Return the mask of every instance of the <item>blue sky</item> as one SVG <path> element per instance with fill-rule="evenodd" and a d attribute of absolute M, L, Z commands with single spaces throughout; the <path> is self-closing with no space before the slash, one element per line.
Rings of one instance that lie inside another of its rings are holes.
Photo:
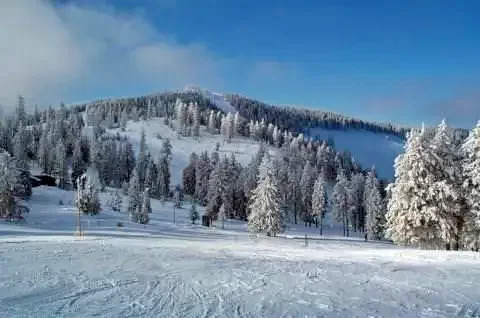
<path fill-rule="evenodd" d="M 58 98 L 69 102 L 105 96 L 126 96 L 170 89 L 178 89 L 188 84 L 195 84 L 215 91 L 236 92 L 272 103 L 301 105 L 334 111 L 371 120 L 386 121 L 417 126 L 422 120 L 429 124 L 435 124 L 444 116 L 453 125 L 471 127 L 480 117 L 480 24 L 478 17 L 480 2 L 473 1 L 250 1 L 127 0 L 39 1 L 33 10 L 33 1 L 26 1 L 24 6 L 18 5 L 8 16 L 22 14 L 25 18 L 35 14 L 35 19 L 30 26 L 22 26 L 31 37 L 48 39 L 41 45 L 60 48 L 55 52 L 46 51 L 38 60 L 42 73 L 35 78 L 42 79 L 52 72 L 59 81 L 51 83 L 52 89 L 38 91 L 31 79 L 18 79 L 19 85 L 8 84 L 14 89 L 24 89 L 32 93 L 31 99 L 56 103 Z M 56 65 L 65 62 L 67 71 Z M 45 63 L 51 54 L 54 61 Z"/>

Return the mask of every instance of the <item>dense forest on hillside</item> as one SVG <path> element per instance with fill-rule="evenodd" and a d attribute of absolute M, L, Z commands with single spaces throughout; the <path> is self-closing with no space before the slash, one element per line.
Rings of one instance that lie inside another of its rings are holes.
<path fill-rule="evenodd" d="M 363 129 L 377 133 L 381 132 L 391 134 L 399 137 L 404 138 L 408 129 L 388 123 L 384 124 L 380 123 L 369 122 L 345 116 L 337 113 L 301 108 L 282 106 L 274 106 L 252 99 L 238 95 L 229 95 L 228 99 L 233 106 L 238 110 L 241 116 L 253 120 L 260 120 L 264 119 L 266 122 L 276 124 L 281 130 L 285 129 L 305 133 L 307 129 L 316 127 L 330 129 Z"/>

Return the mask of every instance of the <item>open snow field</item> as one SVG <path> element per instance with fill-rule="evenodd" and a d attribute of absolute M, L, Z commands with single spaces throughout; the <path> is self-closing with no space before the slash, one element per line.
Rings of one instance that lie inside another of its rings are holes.
<path fill-rule="evenodd" d="M 151 224 L 144 226 L 129 222 L 125 213 L 109 211 L 107 206 L 98 216 L 82 218 L 86 234 L 84 238 L 74 238 L 75 211 L 69 203 L 74 193 L 46 187 L 35 188 L 26 225 L 0 223 L 0 317 L 295 317 L 480 317 L 480 254 L 467 252 L 422 251 L 395 247 L 387 243 L 367 243 L 355 238 L 345 240 L 335 234 L 335 227 L 327 228 L 327 236 L 322 240 L 309 239 L 307 247 L 303 239 L 290 239 L 304 236 L 303 226 L 292 227 L 283 237 L 265 239 L 250 236 L 241 222 L 226 222 L 225 230 L 192 225 L 187 219 L 189 205 L 175 212 L 175 225 L 172 205 L 152 200 Z M 122 229 L 115 226 L 120 220 L 123 224 Z M 310 238 L 317 229 L 309 229 Z M 65 205 L 57 204 L 61 198 Z M 108 196 L 102 195 L 104 203 Z"/>

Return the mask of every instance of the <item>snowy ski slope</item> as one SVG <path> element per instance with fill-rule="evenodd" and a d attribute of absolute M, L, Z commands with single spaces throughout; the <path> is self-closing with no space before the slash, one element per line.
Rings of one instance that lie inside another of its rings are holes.
<path fill-rule="evenodd" d="M 244 223 L 226 222 L 225 230 L 192 225 L 187 219 L 188 205 L 175 211 L 176 221 L 174 225 L 172 204 L 152 200 L 151 224 L 145 226 L 129 222 L 125 213 L 109 211 L 107 206 L 98 216 L 82 217 L 86 235 L 82 240 L 72 236 L 75 226 L 75 211 L 70 204 L 74 193 L 53 188 L 35 188 L 30 204 L 31 212 L 23 226 L 0 223 L 0 317 L 296 317 L 478 317 L 480 306 L 480 258 L 478 253 L 463 252 L 423 251 L 396 247 L 387 243 L 366 243 L 359 239 L 344 240 L 332 231 L 321 240 L 310 240 L 306 247 L 304 240 L 286 239 L 293 236 L 303 237 L 303 227 L 290 229 L 284 237 L 265 239 L 249 236 Z M 124 227 L 116 227 L 117 222 L 122 222 Z M 102 194 L 103 204 L 108 197 Z M 60 198 L 65 205 L 58 205 Z"/>
<path fill-rule="evenodd" d="M 119 129 L 113 129 L 108 131 L 111 133 L 118 133 L 123 136 L 127 136 L 137 150 L 140 141 L 142 128 L 145 130 L 147 146 L 154 157 L 159 154 L 164 139 L 168 138 L 172 145 L 172 153 L 173 157 L 171 171 L 172 169 L 172 183 L 177 184 L 181 183 L 182 170 L 188 165 L 191 153 L 196 152 L 198 156 L 204 151 L 208 151 L 209 154 L 215 151 L 218 142 L 220 145 L 219 154 L 221 157 L 225 155 L 230 156 L 233 152 L 238 162 L 244 166 L 248 165 L 253 155 L 258 151 L 260 144 L 247 138 L 239 137 L 233 139 L 231 143 L 227 143 L 222 136 L 208 133 L 203 125 L 201 128 L 199 137 L 181 137 L 172 129 L 167 125 L 164 124 L 163 118 L 156 118 L 151 120 L 135 122 L 130 121 L 124 132 Z M 274 149 L 270 148 L 271 155 L 274 155 Z M 160 140 L 157 136 L 161 136 Z"/>

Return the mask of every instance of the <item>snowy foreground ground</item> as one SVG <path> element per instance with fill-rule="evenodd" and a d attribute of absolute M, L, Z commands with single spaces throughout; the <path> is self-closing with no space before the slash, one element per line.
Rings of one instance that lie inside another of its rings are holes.
<path fill-rule="evenodd" d="M 480 317 L 480 254 L 467 252 L 423 251 L 398 248 L 386 243 L 366 243 L 358 239 L 344 240 L 332 233 L 322 240 L 310 239 L 306 247 L 303 239 L 292 239 L 304 235 L 302 226 L 288 231 L 285 237 L 266 239 L 251 237 L 245 230 L 245 223 L 226 222 L 225 230 L 190 225 L 186 218 L 187 208 L 176 211 L 176 224 L 173 223 L 173 209 L 169 203 L 153 202 L 152 223 L 145 227 L 129 223 L 125 214 L 106 210 L 96 217 L 83 217 L 86 234 L 81 240 L 72 236 L 75 226 L 74 209 L 68 204 L 73 194 L 49 188 L 35 189 L 31 202 L 31 210 L 24 225 L 0 224 L 0 317 L 295 317 Z M 124 222 L 124 227 L 116 228 L 117 221 Z M 60 197 L 66 205 L 57 205 Z M 308 236 L 313 237 L 314 228 Z"/>

